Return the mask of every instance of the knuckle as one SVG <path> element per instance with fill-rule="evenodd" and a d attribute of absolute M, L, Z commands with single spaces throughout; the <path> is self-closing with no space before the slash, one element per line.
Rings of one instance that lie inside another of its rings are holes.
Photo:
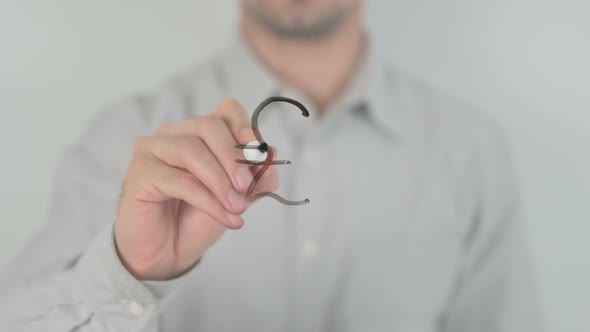
<path fill-rule="evenodd" d="M 178 140 L 177 146 L 180 152 L 180 153 L 189 155 L 197 153 L 200 149 L 202 145 L 201 140 L 195 137 L 184 137 Z"/>
<path fill-rule="evenodd" d="M 210 116 L 205 116 L 200 119 L 200 123 L 199 124 L 202 129 L 207 129 L 214 128 L 222 124 L 222 120 L 219 118 L 215 116 L 209 115 Z"/>

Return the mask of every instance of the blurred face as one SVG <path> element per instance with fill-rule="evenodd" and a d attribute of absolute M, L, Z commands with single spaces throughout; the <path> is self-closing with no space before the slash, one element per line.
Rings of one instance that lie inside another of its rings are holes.
<path fill-rule="evenodd" d="M 363 0 L 242 0 L 244 13 L 264 27 L 279 36 L 287 38 L 297 38 L 301 39 L 318 38 L 328 35 L 342 24 L 351 14 L 360 9 Z"/>

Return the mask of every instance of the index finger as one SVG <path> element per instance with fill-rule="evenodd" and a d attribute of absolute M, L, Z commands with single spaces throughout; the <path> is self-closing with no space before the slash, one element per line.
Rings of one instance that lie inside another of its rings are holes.
<path fill-rule="evenodd" d="M 223 120 L 238 143 L 244 144 L 255 139 L 251 126 L 249 115 L 241 104 L 237 100 L 228 99 L 221 103 L 217 108 L 213 114 Z"/>

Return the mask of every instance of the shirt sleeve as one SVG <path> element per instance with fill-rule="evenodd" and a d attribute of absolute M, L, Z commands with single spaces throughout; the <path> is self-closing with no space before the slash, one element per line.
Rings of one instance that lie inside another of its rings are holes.
<path fill-rule="evenodd" d="M 536 296 L 536 289 L 532 271 L 532 265 L 525 234 L 525 227 L 519 192 L 510 150 L 501 131 L 495 126 L 492 130 L 482 130 L 476 136 L 477 145 L 473 153 L 475 157 L 473 177 L 467 179 L 471 183 L 475 183 L 477 188 L 473 193 L 477 200 L 473 221 L 469 230 L 465 245 L 465 252 L 459 280 L 443 324 L 443 331 L 464 332 L 472 331 L 495 332 L 542 331 Z"/>
<path fill-rule="evenodd" d="M 154 130 L 149 125 L 150 110 L 145 100 L 135 100 L 102 112 L 93 120 L 80 140 L 62 156 L 55 179 L 50 212 L 47 223 L 0 276 L 0 331 L 157 331 L 157 315 L 184 277 L 162 282 L 140 282 L 130 275 L 120 262 L 115 248 L 112 230 L 125 169 L 129 161 L 133 143 L 138 136 L 148 134 Z"/>

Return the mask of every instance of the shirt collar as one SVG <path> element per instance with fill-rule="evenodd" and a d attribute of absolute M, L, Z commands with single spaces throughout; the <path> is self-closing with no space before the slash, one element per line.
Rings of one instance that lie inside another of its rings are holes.
<path fill-rule="evenodd" d="M 400 137 L 404 134 L 404 117 L 398 76 L 379 56 L 373 43 L 368 43 L 367 51 L 362 65 L 344 95 L 340 98 L 329 112 L 357 111 L 361 109 L 371 123 L 389 135 Z M 260 102 L 270 96 L 279 94 L 286 90 L 281 83 L 264 64 L 259 61 L 244 39 L 238 34 L 220 56 L 221 66 L 232 98 L 239 100 L 249 112 L 253 111 Z M 296 95 L 303 95 L 295 92 Z"/>

